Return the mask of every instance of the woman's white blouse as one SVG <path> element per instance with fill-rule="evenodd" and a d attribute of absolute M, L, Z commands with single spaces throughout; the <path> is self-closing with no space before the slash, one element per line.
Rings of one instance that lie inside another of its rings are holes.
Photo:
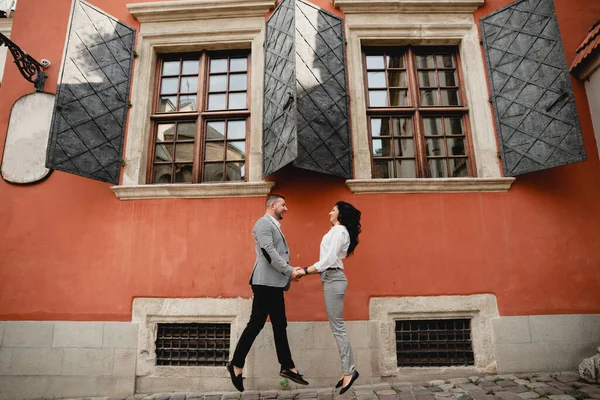
<path fill-rule="evenodd" d="M 341 260 L 345 258 L 350 244 L 350 239 L 348 231 L 344 225 L 334 225 L 322 239 L 320 247 L 320 258 L 318 262 L 313 265 L 320 273 L 329 268 L 335 268 L 344 269 L 343 264 Z"/>

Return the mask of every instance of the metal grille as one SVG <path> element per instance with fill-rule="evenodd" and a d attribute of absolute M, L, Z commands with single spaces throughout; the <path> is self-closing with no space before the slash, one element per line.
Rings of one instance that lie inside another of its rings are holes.
<path fill-rule="evenodd" d="M 474 359 L 471 338 L 470 319 L 449 319 L 445 320 L 402 320 L 396 321 L 396 333 L 397 361 L 399 367 L 430 366 L 451 366 L 474 365 Z"/>
<path fill-rule="evenodd" d="M 229 359 L 230 337 L 230 324 L 224 323 L 167 323 L 158 325 L 158 332 L 156 342 L 156 364 L 166 366 L 224 366 Z"/>

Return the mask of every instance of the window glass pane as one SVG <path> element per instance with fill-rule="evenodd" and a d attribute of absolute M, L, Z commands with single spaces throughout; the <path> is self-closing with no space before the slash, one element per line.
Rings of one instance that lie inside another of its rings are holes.
<path fill-rule="evenodd" d="M 444 117 L 444 122 L 445 134 L 448 135 L 459 134 L 457 135 L 463 134 L 462 123 L 462 118 L 460 117 Z"/>
<path fill-rule="evenodd" d="M 179 123 L 177 127 L 177 140 L 193 140 L 195 136 L 195 124 L 193 123 Z"/>
<path fill-rule="evenodd" d="M 452 68 L 454 65 L 453 60 L 453 56 L 448 54 L 437 54 L 436 57 L 437 68 Z"/>
<path fill-rule="evenodd" d="M 174 145 L 172 144 L 159 144 L 161 145 L 156 145 L 155 152 L 155 162 L 172 162 L 173 160 L 173 153 Z"/>
<path fill-rule="evenodd" d="M 433 87 L 437 86 L 436 81 L 436 76 L 435 71 L 419 71 L 418 74 L 419 82 L 419 86 L 422 87 Z"/>
<path fill-rule="evenodd" d="M 383 72 L 368 72 L 368 88 L 386 88 L 385 73 Z"/>
<path fill-rule="evenodd" d="M 247 88 L 247 75 L 245 74 L 231 74 L 229 77 L 229 90 L 246 90 Z"/>
<path fill-rule="evenodd" d="M 406 76 L 406 72 L 404 71 L 389 71 L 388 74 L 389 82 L 389 86 L 392 87 L 407 87 Z"/>
<path fill-rule="evenodd" d="M 178 162 L 192 162 L 193 160 L 193 143 L 187 143 L 183 144 L 177 144 L 176 146 L 175 161 Z"/>
<path fill-rule="evenodd" d="M 169 124 L 158 124 L 157 128 L 157 132 L 156 141 L 159 142 L 169 141 L 173 141 L 175 136 L 175 124 L 171 123 L 167 123 Z"/>
<path fill-rule="evenodd" d="M 446 90 L 441 90 L 442 105 L 459 105 L 460 103 L 459 104 L 458 90 L 454 89 L 450 89 Z"/>
<path fill-rule="evenodd" d="M 169 165 L 154 165 L 154 176 L 153 183 L 171 183 L 172 169 L 172 164 L 167 164 Z"/>
<path fill-rule="evenodd" d="M 429 159 L 430 176 L 433 178 L 444 178 L 448 177 L 448 174 L 446 164 L 447 160 L 445 159 Z"/>
<path fill-rule="evenodd" d="M 440 80 L 440 86 L 457 86 L 456 74 L 454 70 L 451 71 L 445 70 L 442 71 L 438 71 L 439 76 Z"/>
<path fill-rule="evenodd" d="M 211 59 L 210 62 L 210 73 L 214 73 L 227 72 L 227 59 Z"/>
<path fill-rule="evenodd" d="M 366 61 L 367 69 L 384 69 L 385 67 L 384 63 L 384 59 L 382 55 L 377 55 L 375 56 L 366 56 Z"/>
<path fill-rule="evenodd" d="M 177 96 L 161 96 L 160 99 L 158 112 L 172 112 L 176 111 Z"/>
<path fill-rule="evenodd" d="M 395 139 L 395 157 L 415 157 L 414 147 L 414 143 L 413 139 Z"/>
<path fill-rule="evenodd" d="M 245 141 L 232 141 L 227 143 L 227 149 L 226 160 L 245 160 Z"/>
<path fill-rule="evenodd" d="M 451 159 L 449 160 L 450 164 L 450 172 L 452 177 L 467 177 L 469 174 L 468 170 L 467 159 L 465 158 L 458 158 L 456 159 Z"/>
<path fill-rule="evenodd" d="M 182 70 L 182 74 L 187 75 L 196 74 L 197 76 L 199 69 L 199 61 L 197 60 L 184 60 L 183 63 Z"/>
<path fill-rule="evenodd" d="M 421 99 L 421 105 L 427 106 L 430 105 L 439 105 L 439 102 L 437 90 L 422 90 L 420 91 Z"/>
<path fill-rule="evenodd" d="M 219 181 L 223 181 L 223 164 L 219 163 L 213 163 L 209 164 L 204 164 L 204 175 L 203 182 Z"/>
<path fill-rule="evenodd" d="M 196 93 L 198 89 L 198 81 L 197 77 L 182 77 L 181 79 L 180 88 L 180 92 L 185 93 Z"/>
<path fill-rule="evenodd" d="M 456 138 L 450 137 L 447 140 L 448 149 L 449 155 L 453 156 L 460 155 L 466 155 L 466 152 L 464 142 L 464 138 L 460 137 Z"/>
<path fill-rule="evenodd" d="M 229 181 L 243 181 L 245 178 L 245 164 L 242 162 L 237 162 L 233 163 L 226 163 L 226 175 L 227 173 L 226 180 Z"/>
<path fill-rule="evenodd" d="M 191 96 L 181 95 L 179 101 L 179 111 L 185 112 L 194 111 L 196 110 L 196 95 Z"/>
<path fill-rule="evenodd" d="M 392 118 L 392 131 L 394 136 L 412 136 L 412 124 L 410 118 Z"/>
<path fill-rule="evenodd" d="M 178 75 L 179 73 L 179 68 L 180 62 L 178 61 L 165 61 L 163 64 L 162 76 L 169 75 Z"/>
<path fill-rule="evenodd" d="M 390 132 L 388 120 L 387 118 L 381 119 L 383 118 L 371 118 L 371 132 L 373 137 L 382 136 L 390 136 Z"/>
<path fill-rule="evenodd" d="M 245 138 L 246 134 L 246 120 L 241 120 L 239 121 L 228 121 L 228 125 L 227 134 L 228 139 L 241 139 Z"/>
<path fill-rule="evenodd" d="M 207 138 L 210 139 L 223 139 L 225 134 L 225 122 L 223 121 L 211 121 L 207 123 Z"/>
<path fill-rule="evenodd" d="M 373 178 L 393 178 L 393 160 L 373 160 Z"/>
<path fill-rule="evenodd" d="M 247 58 L 245 57 L 243 58 L 231 58 L 230 61 L 230 70 L 231 72 L 242 71 L 247 71 Z"/>
<path fill-rule="evenodd" d="M 175 168 L 175 182 L 178 183 L 191 183 L 192 181 L 192 165 L 190 164 L 186 164 L 184 165 L 176 165 Z"/>
<path fill-rule="evenodd" d="M 390 92 L 390 100 L 391 106 L 404 106 L 408 105 L 408 91 L 406 90 L 399 90 L 391 89 Z"/>
<path fill-rule="evenodd" d="M 444 143 L 444 139 L 433 139 L 429 138 L 427 139 L 426 140 L 426 152 L 427 156 L 446 156 L 446 152 Z"/>
<path fill-rule="evenodd" d="M 211 110 L 220 110 L 225 109 L 225 101 L 226 99 L 225 94 L 211 94 L 209 95 L 208 104 L 208 109 Z"/>
<path fill-rule="evenodd" d="M 162 78 L 161 86 L 161 90 L 160 93 L 162 94 L 166 94 L 177 93 L 177 90 L 178 78 Z"/>
<path fill-rule="evenodd" d="M 227 82 L 226 79 L 227 75 L 212 75 L 209 79 L 209 92 L 215 92 L 226 91 L 226 86 Z"/>
<path fill-rule="evenodd" d="M 402 55 L 388 55 L 387 58 L 388 64 L 388 68 L 404 68 L 404 56 Z"/>
<path fill-rule="evenodd" d="M 369 93 L 369 103 L 370 107 L 387 107 L 388 105 L 387 91 L 383 90 L 370 90 Z"/>
<path fill-rule="evenodd" d="M 382 139 L 375 139 L 372 141 L 373 145 L 373 156 L 376 157 L 392 157 L 391 142 L 390 140 Z"/>
<path fill-rule="evenodd" d="M 425 135 L 441 135 L 443 134 L 442 127 L 442 119 L 438 117 L 439 118 L 423 118 L 423 123 L 424 131 Z"/>
<path fill-rule="evenodd" d="M 206 142 L 205 151 L 205 161 L 222 161 L 224 158 L 224 142 L 218 141 L 220 142 Z"/>
<path fill-rule="evenodd" d="M 245 92 L 243 93 L 230 93 L 229 96 L 229 109 L 245 109 L 246 107 L 246 94 Z"/>
<path fill-rule="evenodd" d="M 407 159 L 400 159 L 395 161 L 396 163 L 396 178 L 416 178 L 416 164 L 415 160 Z"/>
<path fill-rule="evenodd" d="M 417 64 L 417 68 L 431 68 L 431 69 L 435 68 L 433 55 L 417 55 L 416 58 Z"/>

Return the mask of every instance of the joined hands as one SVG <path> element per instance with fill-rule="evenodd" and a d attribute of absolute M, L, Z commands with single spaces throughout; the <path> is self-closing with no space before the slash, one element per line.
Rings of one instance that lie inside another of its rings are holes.
<path fill-rule="evenodd" d="M 306 275 L 305 271 L 300 267 L 294 267 L 294 270 L 291 275 L 291 279 L 296 282 L 300 280 L 300 278 Z"/>

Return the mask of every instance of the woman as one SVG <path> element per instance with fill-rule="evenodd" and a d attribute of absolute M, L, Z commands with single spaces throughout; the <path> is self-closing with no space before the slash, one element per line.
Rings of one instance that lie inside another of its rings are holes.
<path fill-rule="evenodd" d="M 361 226 L 360 222 L 361 212 L 349 203 L 338 201 L 329 214 L 332 227 L 322 240 L 320 247 L 320 258 L 318 262 L 309 267 L 304 269 L 304 275 L 320 273 L 324 293 L 325 303 L 331 329 L 336 340 L 341 359 L 343 374 L 342 378 L 337 382 L 336 388 L 341 387 L 340 394 L 344 393 L 349 389 L 359 376 L 358 372 L 355 368 L 354 354 L 348 338 L 343 319 L 344 297 L 348 285 L 342 260 L 348 256 L 352 255 L 358 243 L 358 237 L 361 231 Z"/>

